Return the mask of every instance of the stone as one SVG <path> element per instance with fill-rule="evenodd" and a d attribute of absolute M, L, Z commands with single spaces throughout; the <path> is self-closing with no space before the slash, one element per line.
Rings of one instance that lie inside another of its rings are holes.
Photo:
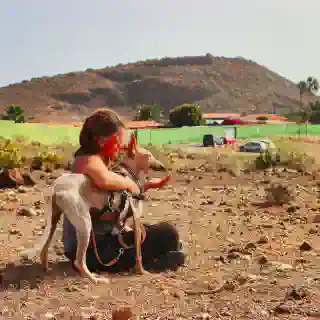
<path fill-rule="evenodd" d="M 133 316 L 133 314 L 131 308 L 127 307 L 121 309 L 115 310 L 112 313 L 112 320 L 128 320 L 132 318 Z"/>
<path fill-rule="evenodd" d="M 310 293 L 307 287 L 302 285 L 295 285 L 291 287 L 290 287 L 287 292 L 286 295 L 288 299 L 298 300 L 302 300 L 302 299 L 307 297 L 310 296 Z"/>
<path fill-rule="evenodd" d="M 18 210 L 17 215 L 21 216 L 32 217 L 37 216 L 37 215 L 36 211 L 33 208 L 23 207 Z"/>
<path fill-rule="evenodd" d="M 290 301 L 286 301 L 286 302 L 280 304 L 275 307 L 274 312 L 280 314 L 289 314 L 294 313 L 295 309 L 296 311 L 296 306 L 294 302 Z"/>
<path fill-rule="evenodd" d="M 311 245 L 306 241 L 304 241 L 300 246 L 300 250 L 303 251 L 309 251 L 313 249 Z"/>
<path fill-rule="evenodd" d="M 269 237 L 265 235 L 261 236 L 257 242 L 259 244 L 267 244 L 269 241 Z"/>
<path fill-rule="evenodd" d="M 314 220 L 311 222 L 316 223 L 320 223 L 320 214 L 316 214 L 318 215 L 314 215 L 312 220 Z"/>

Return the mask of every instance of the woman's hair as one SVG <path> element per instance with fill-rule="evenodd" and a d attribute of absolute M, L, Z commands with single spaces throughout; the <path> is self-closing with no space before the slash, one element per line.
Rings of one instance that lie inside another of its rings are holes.
<path fill-rule="evenodd" d="M 125 128 L 125 123 L 121 119 L 119 115 L 114 111 L 107 108 L 102 108 L 96 110 L 93 114 L 86 118 L 86 119 L 81 130 L 79 138 L 80 148 L 76 151 L 75 156 L 83 155 L 96 154 L 99 152 L 99 146 L 95 140 L 96 137 L 103 136 L 107 137 L 118 131 L 121 127 Z"/>

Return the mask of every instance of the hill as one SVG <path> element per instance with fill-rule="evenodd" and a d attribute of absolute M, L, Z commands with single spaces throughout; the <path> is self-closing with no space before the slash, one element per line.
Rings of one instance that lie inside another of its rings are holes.
<path fill-rule="evenodd" d="M 246 114 L 251 113 L 281 112 L 296 110 L 299 105 L 299 92 L 294 83 L 261 65 L 241 57 L 237 58 L 214 57 L 210 54 L 203 56 L 194 56 L 141 61 L 134 63 L 99 69 L 88 69 L 83 72 L 72 72 L 51 77 L 34 78 L 0 88 L 0 113 L 10 104 L 18 104 L 25 108 L 28 119 L 46 120 L 62 122 L 67 121 L 78 121 L 98 107 L 110 107 L 118 111 L 122 115 L 132 119 L 136 103 L 150 104 L 155 103 L 161 104 L 167 116 L 171 108 L 183 103 L 199 103 L 203 112 L 238 112 Z"/>

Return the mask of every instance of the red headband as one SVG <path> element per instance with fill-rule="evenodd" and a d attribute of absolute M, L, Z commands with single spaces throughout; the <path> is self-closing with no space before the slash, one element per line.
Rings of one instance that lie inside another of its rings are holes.
<path fill-rule="evenodd" d="M 133 150 L 136 148 L 136 139 L 134 133 L 130 134 L 130 139 L 128 145 L 123 145 L 123 141 L 121 141 L 121 132 L 116 132 L 107 139 L 102 148 L 100 153 L 105 157 L 106 157 L 112 160 L 115 160 L 118 152 L 122 149 L 127 151 L 129 155 L 132 155 Z"/>

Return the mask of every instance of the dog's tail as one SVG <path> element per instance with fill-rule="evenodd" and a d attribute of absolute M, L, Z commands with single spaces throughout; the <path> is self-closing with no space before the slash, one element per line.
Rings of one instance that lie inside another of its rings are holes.
<path fill-rule="evenodd" d="M 40 251 L 41 251 L 44 246 L 49 238 L 51 232 L 53 215 L 54 214 L 53 209 L 53 187 L 49 187 L 43 193 L 44 202 L 45 206 L 45 210 L 47 213 L 47 217 L 46 226 L 44 230 L 43 234 L 33 247 L 20 252 L 20 256 L 30 258 L 34 256 Z"/>

